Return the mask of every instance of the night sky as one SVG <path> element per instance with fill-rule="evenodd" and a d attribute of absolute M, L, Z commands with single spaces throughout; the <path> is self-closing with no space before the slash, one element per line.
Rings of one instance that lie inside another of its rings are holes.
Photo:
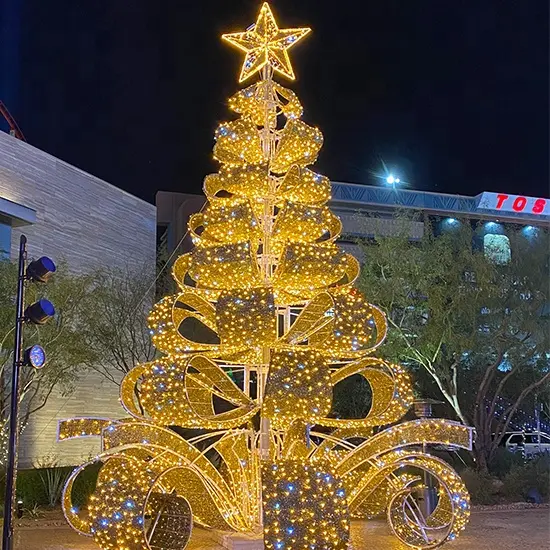
<path fill-rule="evenodd" d="M 305 106 L 305 121 L 322 129 L 326 141 L 315 169 L 337 181 L 374 184 L 384 162 L 414 189 L 473 195 L 485 190 L 540 196 L 549 196 L 549 84 L 548 69 L 549 16 L 547 0 L 275 0 L 270 4 L 281 27 L 312 26 L 313 33 L 290 51 L 298 81 L 289 84 Z M 261 2 L 246 0 L 55 0 L 3 0 L 12 11 L 4 18 L 3 63 L 0 99 L 6 103 L 31 144 L 151 202 L 158 189 L 200 193 L 203 177 L 217 168 L 211 157 L 214 130 L 219 122 L 232 117 L 225 100 L 239 89 L 237 78 L 242 60 L 241 53 L 221 43 L 220 33 L 240 31 L 255 21 Z"/>

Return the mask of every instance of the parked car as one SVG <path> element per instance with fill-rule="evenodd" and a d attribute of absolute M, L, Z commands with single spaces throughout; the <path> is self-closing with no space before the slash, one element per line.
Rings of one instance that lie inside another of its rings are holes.
<path fill-rule="evenodd" d="M 528 458 L 541 453 L 550 453 L 550 435 L 542 432 L 526 432 L 517 431 L 513 432 L 507 432 L 502 439 L 501 444 L 507 448 L 510 452 L 523 452 L 526 458 Z"/>

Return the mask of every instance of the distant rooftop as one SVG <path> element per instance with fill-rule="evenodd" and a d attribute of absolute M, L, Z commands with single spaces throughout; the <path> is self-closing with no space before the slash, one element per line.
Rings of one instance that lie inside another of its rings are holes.
<path fill-rule="evenodd" d="M 526 205 L 522 212 L 518 212 L 508 209 L 499 210 L 490 208 L 492 204 L 490 198 L 495 199 L 498 195 L 494 193 L 482 193 L 473 197 L 469 196 L 447 194 L 387 187 L 371 186 L 337 182 L 332 182 L 332 203 L 336 206 L 353 209 L 360 209 L 365 206 L 375 206 L 385 209 L 392 209 L 401 208 L 428 211 L 435 214 L 452 215 L 456 217 L 467 216 L 473 216 L 483 218 L 497 218 L 518 223 L 531 222 L 546 223 L 550 221 L 550 199 L 527 197 L 518 203 Z M 536 201 L 543 201 L 538 204 L 543 206 L 543 211 L 539 213 L 532 213 L 532 205 Z M 506 201 L 507 207 L 514 196 L 510 195 L 511 199 Z"/>

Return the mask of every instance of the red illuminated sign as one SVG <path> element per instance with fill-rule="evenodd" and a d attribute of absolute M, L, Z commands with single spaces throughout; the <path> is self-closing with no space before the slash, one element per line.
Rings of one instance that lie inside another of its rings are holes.
<path fill-rule="evenodd" d="M 539 215 L 550 215 L 550 199 L 532 197 L 517 195 L 511 195 L 500 193 L 483 192 L 480 201 L 478 205 L 478 209 L 503 211 L 508 212 L 525 213 Z"/>

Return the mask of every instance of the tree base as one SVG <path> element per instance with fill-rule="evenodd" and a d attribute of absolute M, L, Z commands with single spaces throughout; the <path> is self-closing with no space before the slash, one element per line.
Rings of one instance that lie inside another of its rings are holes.
<path fill-rule="evenodd" d="M 231 532 L 212 530 L 212 537 L 215 542 L 227 550 L 264 550 L 263 536 L 260 534 L 249 533 L 251 534 L 237 533 L 231 533 Z"/>

